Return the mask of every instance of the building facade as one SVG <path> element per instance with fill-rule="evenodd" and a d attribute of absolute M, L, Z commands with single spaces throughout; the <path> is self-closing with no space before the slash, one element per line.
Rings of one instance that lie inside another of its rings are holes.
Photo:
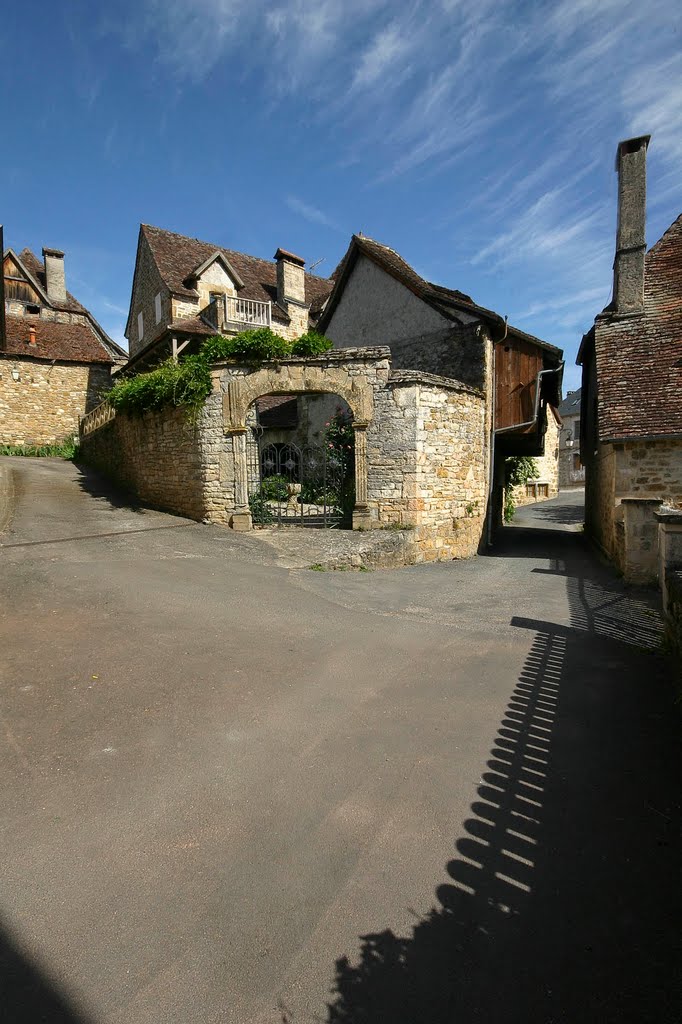
<path fill-rule="evenodd" d="M 294 340 L 314 325 L 319 311 L 331 288 L 331 282 L 306 272 L 304 259 L 279 247 L 272 262 L 162 229 L 144 224 L 140 226 L 129 314 L 125 331 L 130 353 L 128 369 L 138 371 L 172 355 L 195 351 L 204 338 L 217 334 L 234 334 L 246 329 L 268 327 L 285 338 Z"/>
<path fill-rule="evenodd" d="M 27 248 L 18 254 L 12 248 L 3 251 L 3 285 L 2 308 L 4 316 L 0 325 L 0 443 L 11 445 L 41 445 L 58 443 L 78 434 L 79 419 L 100 401 L 110 387 L 112 369 L 125 362 L 126 353 L 110 339 L 88 310 L 66 290 L 63 251 L 44 248 L 42 262 Z"/>
<path fill-rule="evenodd" d="M 674 505 L 682 501 L 682 256 L 682 216 L 677 219 L 647 253 L 645 239 L 646 193 L 646 157 L 649 135 L 620 142 L 617 153 L 618 191 L 618 224 L 612 300 L 582 340 L 577 362 L 582 365 L 581 457 L 586 470 L 586 530 L 628 579 L 645 581 L 657 575 L 655 510 L 664 502 Z"/>

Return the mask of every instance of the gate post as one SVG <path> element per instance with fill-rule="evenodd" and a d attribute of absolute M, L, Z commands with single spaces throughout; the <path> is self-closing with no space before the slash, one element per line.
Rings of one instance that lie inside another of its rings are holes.
<path fill-rule="evenodd" d="M 366 434 L 368 423 L 361 421 L 353 423 L 355 439 L 355 503 L 352 518 L 352 529 L 357 530 L 366 530 L 371 528 L 371 517 L 368 504 L 367 457 Z"/>
<path fill-rule="evenodd" d="M 247 531 L 252 529 L 252 519 L 248 499 L 248 476 L 246 438 L 247 429 L 243 427 L 231 428 L 233 453 L 235 498 L 235 510 L 231 518 L 230 524 L 235 531 Z"/>

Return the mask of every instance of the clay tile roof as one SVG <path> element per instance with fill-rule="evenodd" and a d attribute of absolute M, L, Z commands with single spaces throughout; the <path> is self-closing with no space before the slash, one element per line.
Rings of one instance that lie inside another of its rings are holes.
<path fill-rule="evenodd" d="M 380 242 L 363 235 L 352 235 L 350 247 L 330 277 L 334 290 L 321 318 L 320 329 L 325 329 L 344 286 L 344 279 L 353 259 L 361 251 L 420 298 L 439 311 L 444 317 L 461 322 L 460 313 L 479 316 L 502 327 L 505 321 L 499 314 L 479 305 L 466 293 L 427 281 L 422 277 L 394 250 Z M 558 362 L 563 354 L 559 348 L 509 325 L 509 332 L 524 340 L 537 345 L 547 351 L 552 359 Z"/>
<path fill-rule="evenodd" d="M 595 325 L 599 405 L 599 430 L 602 439 L 682 434 L 682 214 L 646 254 L 645 265 L 644 316 L 599 318 Z"/>
<path fill-rule="evenodd" d="M 244 298 L 276 303 L 277 295 L 277 268 L 274 262 L 248 255 L 149 225 L 142 225 L 141 229 L 147 241 L 159 271 L 164 281 L 174 295 L 196 297 L 197 293 L 187 280 L 193 270 L 217 251 L 222 252 L 243 280 L 244 286 L 239 293 Z M 318 309 L 331 291 L 332 281 L 305 273 L 306 302 Z M 273 308 L 273 318 L 287 321 L 283 311 Z"/>
<path fill-rule="evenodd" d="M 46 292 L 46 285 L 44 263 L 30 249 L 26 248 L 18 256 L 26 268 L 36 279 L 41 288 Z M 67 291 L 66 301 L 62 303 L 56 303 L 52 300 L 49 301 L 52 307 L 59 310 L 74 312 L 87 313 L 86 309 L 72 294 Z M 58 251 L 56 250 L 46 250 L 49 251 Z"/>
<path fill-rule="evenodd" d="M 6 316 L 6 344 L 4 349 L 0 349 L 3 354 L 69 362 L 113 364 L 114 360 L 89 323 L 59 323 L 31 317 L 18 317 Z M 34 327 L 36 334 L 36 347 L 29 344 L 29 329 Z"/>

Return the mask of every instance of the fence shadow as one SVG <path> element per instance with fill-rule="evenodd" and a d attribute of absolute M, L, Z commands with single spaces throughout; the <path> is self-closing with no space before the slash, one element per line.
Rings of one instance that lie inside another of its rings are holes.
<path fill-rule="evenodd" d="M 0 1019 L 7 1024 L 90 1024 L 92 1022 L 71 1006 L 66 998 L 35 964 L 24 955 L 6 929 L 0 927 Z"/>
<path fill-rule="evenodd" d="M 470 1024 L 493 1021 L 502 1024 L 678 1022 L 682 985 L 679 929 L 680 885 L 679 711 L 665 682 L 666 662 L 656 653 L 661 622 L 616 585 L 602 586 L 602 567 L 587 572 L 579 537 L 568 534 L 568 562 L 558 557 L 550 570 L 566 577 L 571 614 L 569 626 L 515 617 L 512 625 L 530 631 L 530 648 L 482 774 L 469 818 L 462 824 L 447 871 L 450 878 L 436 889 L 437 903 L 406 938 L 387 930 L 362 936 L 359 960 L 338 959 L 328 1024 Z M 542 551 L 546 538 L 535 538 Z"/>

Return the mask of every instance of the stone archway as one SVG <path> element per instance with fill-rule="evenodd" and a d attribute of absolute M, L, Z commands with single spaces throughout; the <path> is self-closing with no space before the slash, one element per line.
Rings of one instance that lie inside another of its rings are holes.
<path fill-rule="evenodd" d="M 368 507 L 366 431 L 373 417 L 373 390 L 366 376 L 351 373 L 344 367 L 310 366 L 303 362 L 293 361 L 245 373 L 243 368 L 235 369 L 234 375 L 229 377 L 223 397 L 223 424 L 225 433 L 232 437 L 235 477 L 235 508 L 231 523 L 235 530 L 251 530 L 252 523 L 248 500 L 248 474 L 246 440 L 248 410 L 257 399 L 265 395 L 281 393 L 290 394 L 337 394 L 346 401 L 353 415 L 353 427 L 355 434 L 355 504 L 353 512 L 353 529 L 361 529 L 370 527 L 370 516 Z"/>

